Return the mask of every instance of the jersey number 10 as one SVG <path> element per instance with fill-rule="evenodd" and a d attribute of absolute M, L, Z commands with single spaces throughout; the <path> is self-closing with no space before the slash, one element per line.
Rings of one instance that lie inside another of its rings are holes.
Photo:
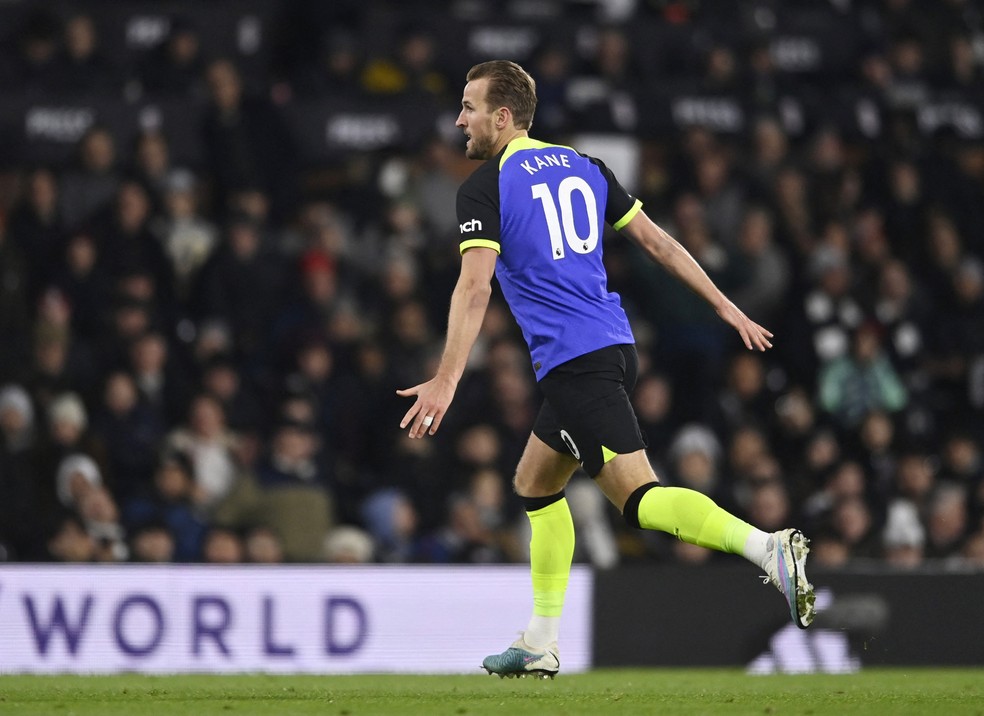
<path fill-rule="evenodd" d="M 558 185 L 556 201 L 546 183 L 532 185 L 532 197 L 541 200 L 548 229 L 554 261 L 565 257 L 564 242 L 576 253 L 587 254 L 594 250 L 597 245 L 599 237 L 599 225 L 596 198 L 590 185 L 582 177 L 570 176 L 563 179 Z M 582 196 L 587 214 L 588 233 L 586 237 L 579 236 L 575 225 L 572 195 L 576 190 Z"/>

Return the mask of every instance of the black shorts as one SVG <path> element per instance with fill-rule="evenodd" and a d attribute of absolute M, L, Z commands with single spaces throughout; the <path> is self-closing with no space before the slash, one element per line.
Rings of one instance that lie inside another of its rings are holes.
<path fill-rule="evenodd" d="M 647 447 L 628 394 L 634 387 L 638 372 L 638 357 L 634 344 L 625 344 L 606 347 L 575 358 L 552 369 L 538 384 L 545 398 L 532 432 L 546 444 L 558 452 L 573 454 L 592 478 L 597 476 L 605 463 L 615 455 L 634 452 Z"/>

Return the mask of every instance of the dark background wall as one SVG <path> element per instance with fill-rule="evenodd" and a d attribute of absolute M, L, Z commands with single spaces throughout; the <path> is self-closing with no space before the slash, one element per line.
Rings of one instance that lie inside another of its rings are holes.
<path fill-rule="evenodd" d="M 984 574 L 925 572 L 910 574 L 818 572 L 810 577 L 828 608 L 821 610 L 813 627 L 800 633 L 790 623 L 783 601 L 773 588 L 757 582 L 753 570 L 743 566 L 699 569 L 674 566 L 626 568 L 597 573 L 595 599 L 595 666 L 741 666 L 771 652 L 779 664 L 786 663 L 790 669 L 808 671 L 823 663 L 824 654 L 844 646 L 836 643 L 846 637 L 850 658 L 861 665 L 984 665 L 984 610 L 981 599 L 984 594 Z"/>

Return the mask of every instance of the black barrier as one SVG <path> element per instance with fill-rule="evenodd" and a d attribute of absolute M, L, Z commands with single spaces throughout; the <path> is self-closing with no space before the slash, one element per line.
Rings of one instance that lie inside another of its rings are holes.
<path fill-rule="evenodd" d="M 747 666 L 754 671 L 852 671 L 865 666 L 984 665 L 984 573 L 921 572 L 911 573 L 810 572 L 818 591 L 819 613 L 813 627 L 803 632 L 792 625 L 782 599 L 775 588 L 756 579 L 756 568 L 739 563 L 735 566 L 679 566 L 627 567 L 597 573 L 595 590 L 594 659 L 595 666 Z"/>

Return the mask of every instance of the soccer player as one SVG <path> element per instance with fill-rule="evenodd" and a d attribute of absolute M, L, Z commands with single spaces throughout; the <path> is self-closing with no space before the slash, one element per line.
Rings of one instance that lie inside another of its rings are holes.
<path fill-rule="evenodd" d="M 451 298 L 446 345 L 434 378 L 396 393 L 416 399 L 399 424 L 415 439 L 436 433 L 452 401 L 488 305 L 494 273 L 529 346 L 534 372 L 545 399 L 514 477 L 515 489 L 523 501 L 532 527 L 530 547 L 534 601 L 532 617 L 521 637 L 502 653 L 486 657 L 482 665 L 491 675 L 552 677 L 559 671 L 558 627 L 572 560 L 575 533 L 563 488 L 580 464 L 632 527 L 664 531 L 692 544 L 741 555 L 761 567 L 785 598 L 794 624 L 805 629 L 814 618 L 814 593 L 804 571 L 809 541 L 795 528 L 768 534 L 728 513 L 699 491 L 660 485 L 645 452 L 646 444 L 628 396 L 637 378 L 638 363 L 632 331 L 617 294 L 609 293 L 602 258 L 602 221 L 607 222 L 714 307 L 721 319 L 734 328 L 749 351 L 770 349 L 773 334 L 747 317 L 717 288 L 689 253 L 641 211 L 641 202 L 628 194 L 603 162 L 564 146 L 547 144 L 528 137 L 536 104 L 535 81 L 521 66 L 509 61 L 488 61 L 470 68 L 456 124 L 467 136 L 466 157 L 486 161 L 461 185 L 457 197 L 461 260 L 460 275 Z"/>

